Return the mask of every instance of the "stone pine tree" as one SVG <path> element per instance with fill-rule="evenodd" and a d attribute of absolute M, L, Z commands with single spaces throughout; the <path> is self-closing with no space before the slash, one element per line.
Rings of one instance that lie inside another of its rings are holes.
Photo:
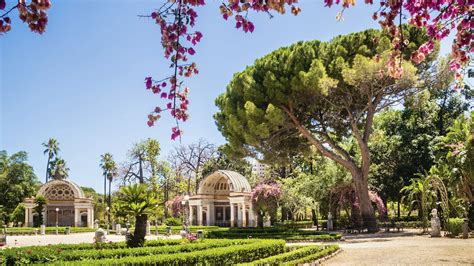
<path fill-rule="evenodd" d="M 329 158 L 344 167 L 352 176 L 356 189 L 364 226 L 371 230 L 376 228 L 375 216 L 368 192 L 368 179 L 370 163 L 368 144 L 371 135 L 374 116 L 381 109 L 399 102 L 407 95 L 416 92 L 417 68 L 405 60 L 417 44 L 423 42 L 424 34 L 408 27 L 404 32 L 405 44 L 404 51 L 395 62 L 403 65 L 403 72 L 392 73 L 400 69 L 390 64 L 393 54 L 389 51 L 391 40 L 380 31 L 372 30 L 337 37 L 329 42 L 311 41 L 297 43 L 288 47 L 281 48 L 260 59 L 240 73 L 235 74 L 225 93 L 216 98 L 216 104 L 221 111 L 214 115 L 218 128 L 235 151 L 243 155 L 256 151 L 264 154 L 286 143 L 297 148 L 301 145 L 313 146 L 324 156 Z M 354 139 L 358 147 L 356 152 L 346 149 L 344 144 L 349 139 Z M 295 146 L 295 139 L 299 140 Z"/>

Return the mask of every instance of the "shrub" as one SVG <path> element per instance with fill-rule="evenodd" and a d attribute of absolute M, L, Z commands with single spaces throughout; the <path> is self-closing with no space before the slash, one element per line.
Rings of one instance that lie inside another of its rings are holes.
<path fill-rule="evenodd" d="M 183 223 L 181 219 L 173 217 L 170 217 L 165 220 L 164 224 L 168 226 L 179 226 L 183 225 Z"/>
<path fill-rule="evenodd" d="M 332 246 L 328 246 L 321 250 L 302 258 L 297 259 L 286 262 L 284 265 L 298 265 L 311 262 L 327 256 L 331 254 L 339 249 L 339 245 L 330 245 Z"/>
<path fill-rule="evenodd" d="M 240 264 L 243 265 L 281 265 L 282 263 L 302 258 L 310 255 L 323 249 L 323 247 L 315 245 L 311 245 L 313 246 L 303 246 L 299 248 L 276 255 L 254 261 L 248 264 Z"/>
<path fill-rule="evenodd" d="M 113 258 L 109 259 L 76 261 L 75 263 L 68 263 L 68 265 L 74 264 L 81 265 L 140 265 L 231 265 L 240 262 L 248 262 L 281 253 L 285 248 L 285 241 L 281 240 L 259 240 L 258 242 L 242 245 L 236 245 L 189 252 L 185 253 L 167 254 L 154 255 L 134 257 Z M 58 262 L 56 264 L 60 265 L 62 263 Z"/>
<path fill-rule="evenodd" d="M 77 250 L 66 250 L 53 246 L 42 248 L 25 248 L 20 251 L 19 249 L 10 249 L 5 252 L 5 257 L 7 264 L 13 264 L 17 262 L 28 264 L 33 263 L 48 263 L 58 261 L 62 261 L 64 262 L 85 260 L 130 257 L 187 252 L 190 252 L 220 247 L 225 247 L 233 245 L 240 245 L 253 243 L 257 240 L 233 240 L 221 239 L 219 240 L 205 241 L 176 245 L 170 245 L 152 246 L 133 248 L 120 248 Z"/>
<path fill-rule="evenodd" d="M 450 218 L 448 221 L 447 225 L 447 229 L 450 233 L 453 236 L 457 236 L 462 233 L 462 226 L 464 222 L 464 219 L 462 218 Z"/>

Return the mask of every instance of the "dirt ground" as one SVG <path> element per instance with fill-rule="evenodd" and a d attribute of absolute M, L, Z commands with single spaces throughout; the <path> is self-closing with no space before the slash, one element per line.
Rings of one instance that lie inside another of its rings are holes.
<path fill-rule="evenodd" d="M 341 241 L 339 244 L 343 251 L 323 263 L 325 265 L 474 265 L 474 238 L 466 239 L 454 239 L 445 237 L 439 238 L 432 238 L 428 235 L 418 235 L 413 232 L 409 232 L 401 234 L 387 233 L 382 234 L 351 236 L 346 236 L 346 241 Z"/>

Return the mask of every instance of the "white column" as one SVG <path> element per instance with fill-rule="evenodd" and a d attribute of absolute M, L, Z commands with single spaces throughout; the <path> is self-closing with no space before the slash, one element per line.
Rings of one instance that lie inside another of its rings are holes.
<path fill-rule="evenodd" d="M 247 227 L 246 214 L 246 207 L 244 202 L 242 205 L 242 209 L 241 213 L 242 219 L 241 218 L 242 222 L 240 223 L 242 223 L 242 227 Z"/>
<path fill-rule="evenodd" d="M 29 219 L 29 208 L 27 207 L 25 207 L 25 216 L 24 227 L 28 227 Z"/>
<path fill-rule="evenodd" d="M 28 216 L 29 217 L 28 222 L 29 226 L 33 226 L 33 213 L 32 208 L 29 208 L 28 211 L 29 211 Z"/>
<path fill-rule="evenodd" d="M 202 205 L 198 205 L 197 208 L 197 225 L 202 226 L 202 220 L 203 216 L 202 215 L 203 210 L 202 209 Z"/>
<path fill-rule="evenodd" d="M 94 218 L 95 220 L 94 214 L 95 216 L 93 207 L 90 207 L 88 210 L 88 226 L 89 228 L 93 228 L 94 224 Z"/>
<path fill-rule="evenodd" d="M 233 227 L 234 227 L 235 214 L 234 213 L 234 204 L 231 203 L 230 206 L 231 213 L 230 214 L 230 226 Z"/>
<path fill-rule="evenodd" d="M 79 226 L 80 220 L 80 211 L 76 206 L 74 209 L 74 225 L 75 227 L 79 227 L 80 225 Z"/>
<path fill-rule="evenodd" d="M 47 221 L 47 213 L 46 208 L 44 208 L 43 213 L 43 225 L 47 226 L 46 225 Z"/>
<path fill-rule="evenodd" d="M 237 216 L 238 222 L 237 220 L 238 227 L 242 227 L 242 210 L 241 212 L 242 207 L 242 203 L 238 203 L 240 204 L 237 204 Z"/>
<path fill-rule="evenodd" d="M 193 212 L 193 208 L 190 204 L 189 206 L 189 214 L 188 221 L 188 225 L 192 225 Z"/>
<path fill-rule="evenodd" d="M 209 204 L 207 205 L 206 220 L 207 226 L 212 225 L 213 225 L 213 221 L 211 221 L 211 205 Z"/>
<path fill-rule="evenodd" d="M 254 227 L 255 226 L 254 222 L 255 222 L 254 216 L 252 203 L 250 203 L 249 206 L 249 225 L 250 227 Z"/>

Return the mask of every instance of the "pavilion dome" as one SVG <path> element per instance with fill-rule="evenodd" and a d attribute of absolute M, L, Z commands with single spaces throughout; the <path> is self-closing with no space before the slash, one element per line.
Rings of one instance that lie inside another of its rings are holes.
<path fill-rule="evenodd" d="M 73 200 L 76 198 L 85 198 L 85 195 L 83 191 L 77 184 L 72 181 L 68 179 L 53 179 L 43 185 L 42 185 L 38 192 L 38 195 L 43 195 L 46 199 L 51 200 Z"/>
<path fill-rule="evenodd" d="M 232 192 L 243 193 L 251 193 L 251 187 L 247 179 L 242 175 L 240 173 L 228 170 L 218 170 L 205 178 L 201 183 L 197 194 L 221 194 L 220 192 L 228 193 Z"/>

